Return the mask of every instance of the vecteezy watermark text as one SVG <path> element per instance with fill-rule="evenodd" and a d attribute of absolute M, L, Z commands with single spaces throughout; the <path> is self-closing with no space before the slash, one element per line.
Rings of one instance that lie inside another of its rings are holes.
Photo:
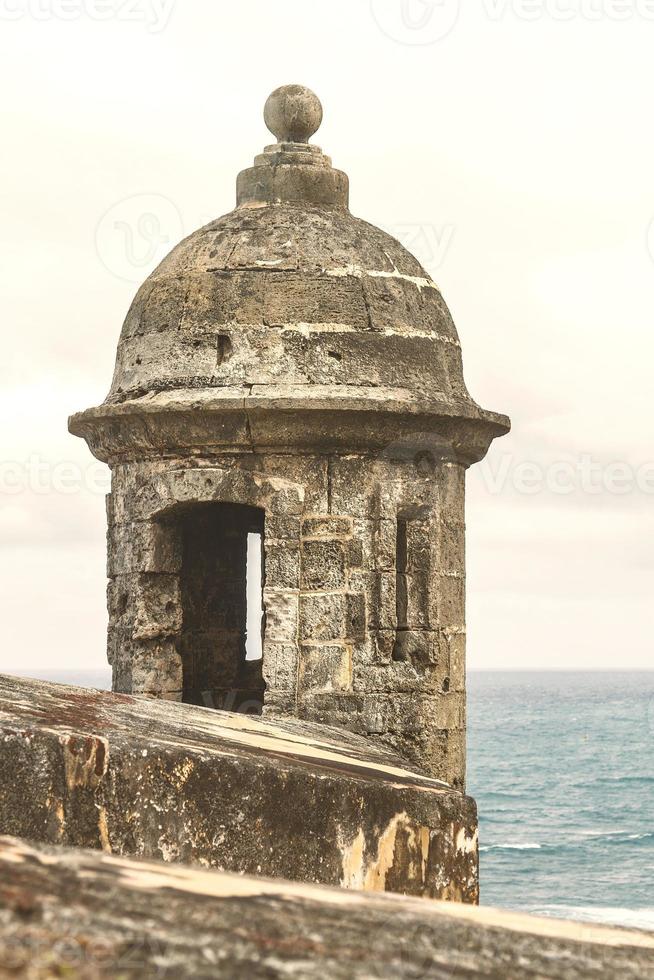
<path fill-rule="evenodd" d="M 488 494 L 493 496 L 511 493 L 528 496 L 546 493 L 562 496 L 577 494 L 593 496 L 624 496 L 637 493 L 654 497 L 654 460 L 635 465 L 624 461 L 601 462 L 590 454 L 546 462 L 518 458 L 512 453 L 495 454 L 474 469 Z M 96 461 L 83 466 L 68 460 L 52 461 L 33 453 L 23 461 L 0 461 L 0 496 L 17 496 L 23 493 L 73 495 L 81 492 L 102 495 L 110 492 L 110 474 L 106 465 Z M 406 451 L 415 457 L 417 467 L 424 467 L 426 458 L 433 458 L 434 467 L 439 454 L 428 439 L 424 442 L 428 449 Z M 388 452 L 389 457 L 396 455 L 396 449 Z"/>
<path fill-rule="evenodd" d="M 654 21 L 654 0 L 481 0 L 479 7 L 483 16 L 490 21 L 500 22 L 510 18 L 527 22 L 535 22 L 547 20 L 564 23 L 576 20 L 592 22 L 608 21 L 621 22 L 638 19 Z M 393 40 L 406 45 L 429 45 L 448 36 L 458 22 L 461 8 L 461 0 L 371 0 L 372 15 L 383 33 Z"/>
<path fill-rule="evenodd" d="M 29 493 L 43 496 L 50 494 L 74 495 L 81 492 L 104 495 L 110 491 L 110 474 L 106 465 L 96 461 L 83 466 L 70 461 L 61 461 L 53 462 L 34 454 L 23 461 L 0 461 L 0 496 L 17 496 L 23 493 Z"/>
<path fill-rule="evenodd" d="M 112 20 L 143 23 L 151 33 L 159 33 L 165 29 L 171 16 L 175 0 L 0 0 L 0 20 L 15 21 L 29 19 L 39 22 L 56 20 L 71 21 L 86 19 L 93 21 L 104 22 Z"/>
<path fill-rule="evenodd" d="M 564 22 L 571 21 L 576 19 L 597 22 L 604 20 L 619 21 L 626 21 L 638 18 L 654 20 L 654 0 L 482 0 L 482 8 L 490 19 L 498 21 L 511 15 L 518 19 L 529 21 L 548 20 Z"/>
<path fill-rule="evenodd" d="M 584 495 L 597 496 L 604 494 L 616 496 L 623 496 L 635 493 L 654 495 L 654 460 L 635 465 L 622 461 L 602 463 L 589 454 L 583 454 L 578 457 L 553 461 L 546 463 L 527 460 L 517 460 L 513 454 L 495 454 L 494 458 L 484 460 L 478 470 L 486 491 L 493 496 L 510 491 L 522 495 L 537 495 L 545 492 L 559 496 L 569 496 L 576 493 Z"/>

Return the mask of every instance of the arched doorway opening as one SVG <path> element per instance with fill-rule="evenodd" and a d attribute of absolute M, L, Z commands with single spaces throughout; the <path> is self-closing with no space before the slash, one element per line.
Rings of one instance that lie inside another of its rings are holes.
<path fill-rule="evenodd" d="M 264 574 L 263 559 L 264 511 L 251 506 L 214 502 L 185 505 L 176 514 L 182 541 L 183 557 L 180 582 L 183 614 L 180 648 L 183 670 L 183 702 L 251 714 L 261 714 L 265 688 L 263 677 L 262 640 L 264 626 L 262 599 Z"/>

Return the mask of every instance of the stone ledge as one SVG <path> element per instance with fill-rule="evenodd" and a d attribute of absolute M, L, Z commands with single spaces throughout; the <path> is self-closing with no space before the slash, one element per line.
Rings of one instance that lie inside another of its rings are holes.
<path fill-rule="evenodd" d="M 475 802 L 438 781 L 411 770 L 392 753 L 354 734 L 292 719 L 273 721 L 199 707 L 0 676 L 0 833 L 47 843 L 100 848 L 108 852 L 151 857 L 244 873 L 259 873 L 297 880 L 471 902 L 477 901 L 477 827 Z"/>
<path fill-rule="evenodd" d="M 289 978 L 344 980 L 390 980 L 421 977 L 450 980 L 455 977 L 560 980 L 585 980 L 590 977 L 650 980 L 654 977 L 654 935 L 399 897 L 375 895 L 126 860 L 72 849 L 35 847 L 7 838 L 0 839 L 0 959 L 3 975 L 33 978 L 73 976 L 79 980 L 137 976 Z"/>
<path fill-rule="evenodd" d="M 111 403 L 76 414 L 69 419 L 69 432 L 86 439 L 95 457 L 104 461 L 155 458 L 166 452 L 251 450 L 354 451 L 384 451 L 401 437 L 408 446 L 412 438 L 420 448 L 433 444 L 438 453 L 445 452 L 468 465 L 484 458 L 493 439 L 508 432 L 511 424 L 506 416 L 483 410 L 467 398 L 432 398 L 399 388 L 309 384 L 301 385 L 255 385 L 247 389 L 236 387 L 178 387 L 135 395 L 120 403 Z"/>

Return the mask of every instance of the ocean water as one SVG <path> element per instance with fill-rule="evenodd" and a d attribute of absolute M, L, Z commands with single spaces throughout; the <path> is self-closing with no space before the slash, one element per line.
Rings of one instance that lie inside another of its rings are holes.
<path fill-rule="evenodd" d="M 480 818 L 481 901 L 486 904 L 552 916 L 654 929 L 654 673 L 537 673 L 471 672 L 469 679 L 469 719 L 468 790 L 477 800 Z"/>
<path fill-rule="evenodd" d="M 469 705 L 468 790 L 477 800 L 480 818 L 481 899 L 483 904 L 545 915 L 654 930 L 654 673 L 472 672 L 468 676 Z M 89 672 L 33 672 L 45 679 L 100 688 L 110 687 L 109 670 Z"/>

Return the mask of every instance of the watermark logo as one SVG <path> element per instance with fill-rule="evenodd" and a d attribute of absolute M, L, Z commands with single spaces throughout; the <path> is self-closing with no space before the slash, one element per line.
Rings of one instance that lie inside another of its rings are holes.
<path fill-rule="evenodd" d="M 450 250 L 454 237 L 455 229 L 454 225 L 448 224 L 439 228 L 431 223 L 407 222 L 389 226 L 385 230 L 394 237 L 413 255 L 419 260 L 422 265 L 433 271 L 441 268 Z"/>
<path fill-rule="evenodd" d="M 90 21 L 105 22 L 112 20 L 141 23 L 145 25 L 150 33 L 160 33 L 168 26 L 175 0 L 0 0 L 0 20 L 13 21 L 30 20 L 40 22 L 59 20 L 69 22 L 85 19 Z"/>
<path fill-rule="evenodd" d="M 182 216 L 177 207 L 165 196 L 157 194 L 142 194 L 132 196 L 117 203 L 108 210 L 99 223 L 96 230 L 96 251 L 106 268 L 116 277 L 134 283 L 141 283 L 183 236 L 184 228 Z"/>
<path fill-rule="evenodd" d="M 262 697 L 244 699 L 242 690 L 232 690 L 227 692 L 221 698 L 217 700 L 212 690 L 205 690 L 201 692 L 202 704 L 206 707 L 215 710 L 219 710 L 251 716 L 260 716 L 262 708 Z"/>
<path fill-rule="evenodd" d="M 446 37 L 456 25 L 460 10 L 460 0 L 371 0 L 371 8 L 374 19 L 384 34 L 391 39 L 406 45 L 419 46 L 430 45 Z"/>

